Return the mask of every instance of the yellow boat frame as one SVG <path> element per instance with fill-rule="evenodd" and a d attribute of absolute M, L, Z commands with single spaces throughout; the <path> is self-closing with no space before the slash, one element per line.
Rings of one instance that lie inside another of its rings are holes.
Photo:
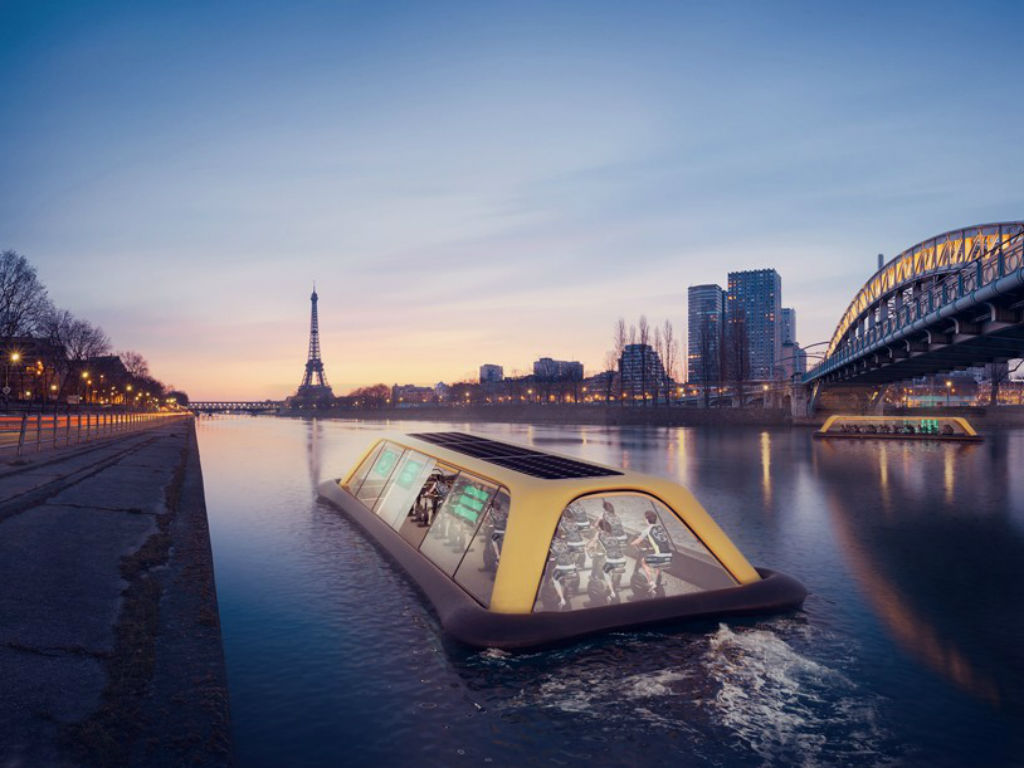
<path fill-rule="evenodd" d="M 829 417 L 815 434 L 815 438 L 868 439 L 890 439 L 947 440 L 965 442 L 978 442 L 984 440 L 965 418 L 957 416 L 877 416 L 837 414 Z M 937 426 L 945 424 L 950 425 L 954 430 L 952 434 L 931 433 L 881 432 L 845 432 L 835 431 L 843 424 L 874 426 L 888 425 L 899 426 L 922 421 L 935 421 Z"/>
<path fill-rule="evenodd" d="M 346 485 L 361 464 L 384 441 L 419 452 L 507 489 L 510 497 L 509 514 L 500 561 L 490 602 L 490 610 L 499 613 L 531 613 L 538 588 L 548 557 L 550 543 L 563 512 L 570 502 L 586 495 L 616 493 L 640 493 L 653 496 L 676 514 L 740 585 L 760 580 L 758 573 L 696 499 L 686 488 L 664 479 L 623 469 L 607 468 L 620 474 L 595 477 L 552 480 L 533 477 L 403 434 L 391 434 L 374 442 L 340 484 Z M 523 574 L 534 574 L 535 578 L 526 578 Z"/>
<path fill-rule="evenodd" d="M 320 484 L 319 495 L 342 509 L 405 569 L 434 605 L 447 632 L 469 645 L 508 648 L 530 647 L 602 630 L 683 618 L 786 610 L 800 606 L 806 594 L 802 585 L 786 575 L 753 567 L 687 488 L 665 479 L 544 451 L 530 450 L 608 470 L 614 474 L 568 479 L 541 479 L 406 434 L 386 433 L 375 439 L 344 477 Z M 535 603 L 549 557 L 551 542 L 565 508 L 575 500 L 590 494 L 640 493 L 655 498 L 678 517 L 737 582 L 736 586 L 626 604 L 584 608 L 560 613 L 535 612 Z M 417 452 L 507 490 L 509 507 L 502 548 L 487 609 L 346 488 L 354 475 L 384 441 Z"/>

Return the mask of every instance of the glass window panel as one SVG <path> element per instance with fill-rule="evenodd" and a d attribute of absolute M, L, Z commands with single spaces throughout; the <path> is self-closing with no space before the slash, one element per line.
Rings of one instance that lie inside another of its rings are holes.
<path fill-rule="evenodd" d="M 455 574 L 455 581 L 488 608 L 502 549 L 509 510 L 510 499 L 507 490 L 502 488 L 493 497 L 481 524 Z"/>
<path fill-rule="evenodd" d="M 638 601 L 734 586 L 738 583 L 711 554 L 703 544 L 673 512 L 648 495 L 619 493 L 590 496 L 575 500 L 563 512 L 551 544 L 548 562 L 538 590 L 534 611 L 574 610 L 613 603 Z"/>
<path fill-rule="evenodd" d="M 416 451 L 407 450 L 392 473 L 385 489 L 378 500 L 374 511 L 391 526 L 397 529 L 410 514 L 414 503 L 435 464 L 435 460 Z"/>
<path fill-rule="evenodd" d="M 433 519 L 436 515 L 448 494 L 458 473 L 457 469 L 441 463 L 427 456 L 429 466 L 425 468 L 425 477 L 413 481 L 413 486 L 419 485 L 418 491 L 415 497 L 410 503 L 405 516 L 398 512 L 393 524 L 400 535 L 414 548 L 419 548 Z"/>
<path fill-rule="evenodd" d="M 384 442 L 362 484 L 356 494 L 357 498 L 369 508 L 372 509 L 385 486 L 401 459 L 404 449 L 390 442 Z"/>
<path fill-rule="evenodd" d="M 374 462 L 382 449 L 383 444 L 378 444 L 361 463 L 346 486 L 349 491 L 354 495 L 357 493 Z"/>
<path fill-rule="evenodd" d="M 458 476 L 438 512 L 421 546 L 422 553 L 450 576 L 454 573 L 468 547 L 473 536 L 497 487 L 463 471 Z"/>

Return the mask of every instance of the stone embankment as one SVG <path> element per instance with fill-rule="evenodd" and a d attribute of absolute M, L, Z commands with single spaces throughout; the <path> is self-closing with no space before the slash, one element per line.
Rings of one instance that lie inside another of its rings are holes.
<path fill-rule="evenodd" d="M 338 408 L 322 410 L 281 410 L 281 416 L 371 420 L 465 422 L 485 422 L 574 425 L 639 426 L 701 426 L 705 425 L 731 427 L 818 427 L 833 413 L 868 413 L 866 408 L 819 409 L 810 417 L 794 417 L 788 409 L 755 407 L 743 408 L 704 408 L 665 406 L 631 407 L 533 404 L 522 405 L 429 406 L 396 408 Z M 885 408 L 885 414 L 921 418 L 942 415 L 966 416 L 977 428 L 1024 427 L 1024 406 L 1001 405 L 996 407 Z"/>
<path fill-rule="evenodd" d="M 62 450 L 47 450 L 20 457 L 0 457 L 0 766 L 214 766 L 231 764 L 227 687 L 204 497 L 194 425 L 189 416 L 156 422 L 144 429 Z"/>
<path fill-rule="evenodd" d="M 315 411 L 317 417 L 380 420 L 482 421 L 492 422 L 570 424 L 619 426 L 643 425 L 650 426 L 742 425 L 773 426 L 786 426 L 792 423 L 790 411 L 785 409 L 756 407 L 740 409 L 726 408 L 703 408 L 655 406 L 634 407 L 575 405 L 496 405 L 439 406 L 363 409 L 340 408 Z M 308 417 L 314 413 L 308 410 L 282 411 L 280 415 Z"/>

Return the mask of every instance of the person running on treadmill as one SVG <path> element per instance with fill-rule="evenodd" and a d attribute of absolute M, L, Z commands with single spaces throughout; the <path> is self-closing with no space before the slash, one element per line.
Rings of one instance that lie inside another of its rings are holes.
<path fill-rule="evenodd" d="M 660 584 L 661 578 L 657 570 L 665 567 L 670 564 L 672 556 L 671 544 L 666 530 L 660 523 L 655 510 L 648 510 L 645 514 L 647 525 L 629 544 L 639 548 L 642 556 L 640 560 L 640 564 L 647 579 L 647 589 L 652 596 Z"/>

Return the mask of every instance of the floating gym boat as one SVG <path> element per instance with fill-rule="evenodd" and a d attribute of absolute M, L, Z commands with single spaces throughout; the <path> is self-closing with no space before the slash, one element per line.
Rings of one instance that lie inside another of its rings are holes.
<path fill-rule="evenodd" d="M 602 631 L 681 619 L 783 611 L 800 607 L 807 593 L 801 584 L 784 574 L 753 568 L 687 489 L 667 480 L 456 432 L 393 435 L 377 440 L 346 477 L 321 483 L 319 494 L 349 515 L 403 568 L 433 604 L 445 631 L 457 640 L 476 647 L 517 648 L 536 646 Z"/>
<path fill-rule="evenodd" d="M 834 415 L 828 418 L 819 431 L 814 434 L 814 438 L 865 439 L 936 440 L 968 442 L 979 442 L 983 439 L 963 417 L 943 416 L 916 418 L 889 416 Z"/>

